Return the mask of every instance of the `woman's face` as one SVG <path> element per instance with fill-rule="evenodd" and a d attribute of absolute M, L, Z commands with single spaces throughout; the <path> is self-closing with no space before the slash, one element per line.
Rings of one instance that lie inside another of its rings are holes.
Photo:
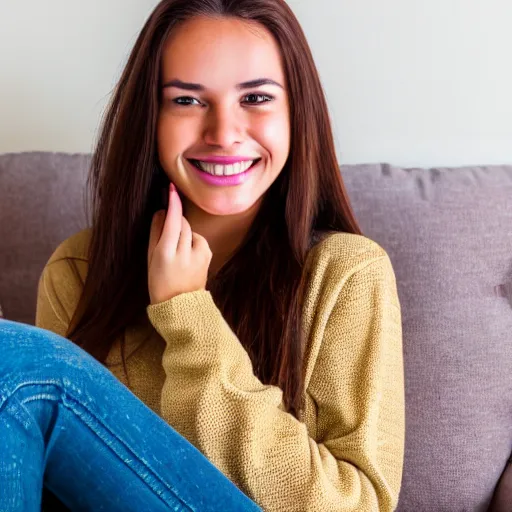
<path fill-rule="evenodd" d="M 162 59 L 162 101 L 158 121 L 157 138 L 160 163 L 168 176 L 188 201 L 211 215 L 231 215 L 243 213 L 258 206 L 262 197 L 282 171 L 290 150 L 290 120 L 288 98 L 279 48 L 265 27 L 233 18 L 213 18 L 198 17 L 181 24 L 172 34 L 166 43 Z"/>

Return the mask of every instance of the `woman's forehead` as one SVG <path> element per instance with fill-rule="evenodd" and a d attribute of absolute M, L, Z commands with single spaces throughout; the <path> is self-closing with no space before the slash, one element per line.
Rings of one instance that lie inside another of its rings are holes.
<path fill-rule="evenodd" d="M 164 81 L 177 78 L 181 80 L 201 83 L 208 87 L 224 86 L 228 83 L 235 84 L 249 80 L 263 77 L 272 79 L 280 83 L 284 83 L 284 73 L 281 60 L 281 54 L 277 43 L 271 34 L 264 26 L 235 18 L 209 18 L 201 17 L 186 21 L 177 27 L 166 42 L 162 58 L 162 72 Z"/>

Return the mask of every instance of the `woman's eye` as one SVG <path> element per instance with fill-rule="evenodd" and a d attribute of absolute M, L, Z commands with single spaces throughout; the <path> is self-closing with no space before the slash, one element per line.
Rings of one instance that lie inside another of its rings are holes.
<path fill-rule="evenodd" d="M 256 104 L 261 104 L 265 103 L 270 102 L 274 99 L 273 97 L 269 95 L 255 94 L 250 94 L 244 97 L 246 101 L 243 103 Z"/>
<path fill-rule="evenodd" d="M 174 99 L 173 102 L 178 105 L 182 105 L 185 106 L 194 104 L 191 102 L 195 102 L 200 105 L 200 102 L 194 98 L 190 97 L 180 97 Z"/>

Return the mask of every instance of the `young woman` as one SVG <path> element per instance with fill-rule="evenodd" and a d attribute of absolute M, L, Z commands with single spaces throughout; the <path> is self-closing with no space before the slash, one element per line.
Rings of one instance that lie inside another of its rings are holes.
<path fill-rule="evenodd" d="M 139 36 L 109 106 L 91 168 L 93 227 L 66 240 L 49 259 L 40 281 L 36 324 L 45 331 L 7 323 L 2 326 L 2 438 L 10 439 L 1 474 L 9 483 L 0 503 L 25 499 L 36 510 L 41 481 L 73 510 L 175 510 L 356 511 L 393 510 L 397 504 L 402 472 L 404 439 L 404 400 L 400 308 L 393 269 L 385 250 L 361 234 L 353 214 L 337 164 L 326 103 L 311 53 L 299 24 L 284 0 L 164 0 L 156 7 Z"/>

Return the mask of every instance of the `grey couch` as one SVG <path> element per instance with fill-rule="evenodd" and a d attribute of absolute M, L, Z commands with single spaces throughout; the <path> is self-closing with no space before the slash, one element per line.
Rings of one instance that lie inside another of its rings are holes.
<path fill-rule="evenodd" d="M 387 250 L 394 264 L 402 307 L 406 380 L 406 454 L 399 510 L 410 512 L 454 512 L 486 510 L 498 480 L 512 451 L 512 166 L 421 169 L 406 169 L 383 165 L 342 166 L 342 173 L 363 231 Z M 83 201 L 89 155 L 28 153 L 0 155 L 0 300 L 7 318 L 33 324 L 37 281 L 44 264 L 58 243 L 86 225 Z"/>

